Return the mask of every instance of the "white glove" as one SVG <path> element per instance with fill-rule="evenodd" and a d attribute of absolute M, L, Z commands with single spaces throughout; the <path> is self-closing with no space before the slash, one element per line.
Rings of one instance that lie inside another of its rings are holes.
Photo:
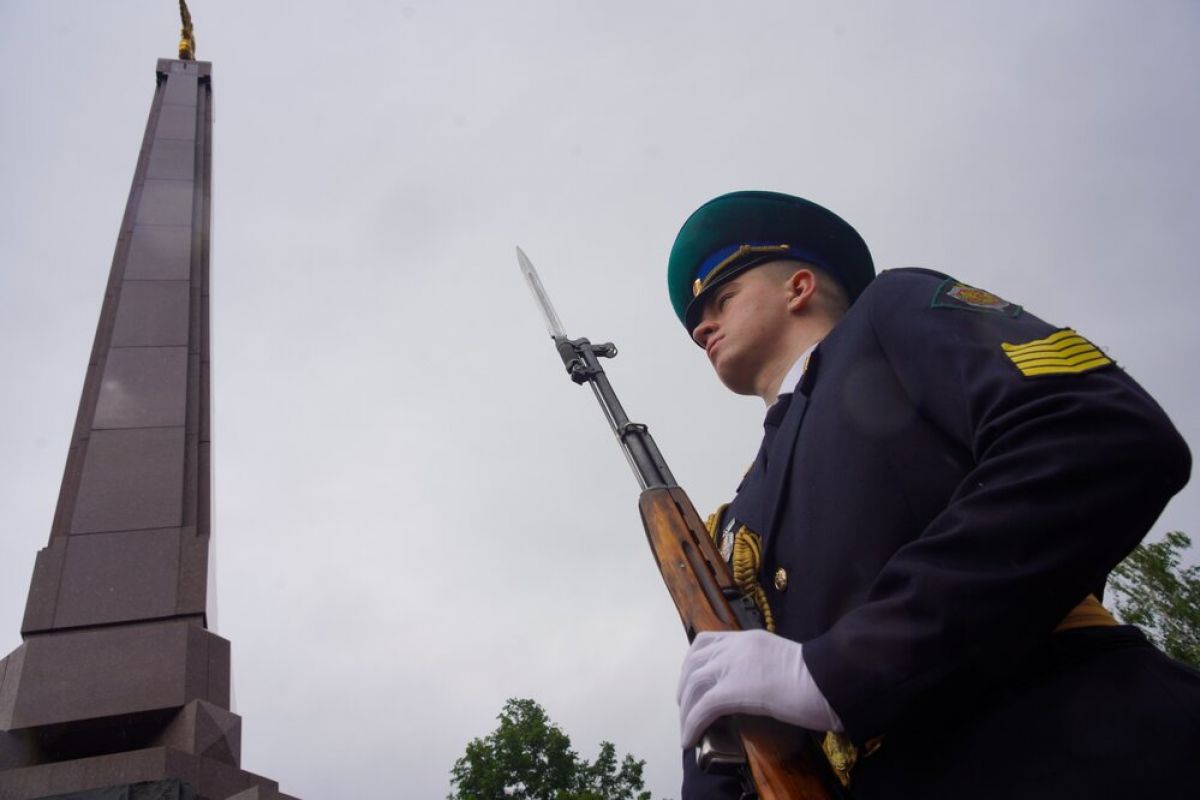
<path fill-rule="evenodd" d="M 765 716 L 815 731 L 843 731 L 843 726 L 810 674 L 803 659 L 801 644 L 762 630 L 721 632 L 702 632 L 696 636 L 683 663 L 677 693 L 680 712 L 682 746 L 686 749 L 695 745 L 710 725 L 720 717 L 736 714 Z"/>

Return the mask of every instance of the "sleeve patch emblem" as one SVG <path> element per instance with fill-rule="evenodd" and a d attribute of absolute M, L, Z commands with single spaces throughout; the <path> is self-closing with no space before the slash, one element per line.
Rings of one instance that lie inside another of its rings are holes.
<path fill-rule="evenodd" d="M 931 302 L 931 308 L 952 308 L 975 311 L 997 313 L 1016 318 L 1022 310 L 1021 306 L 1011 303 L 988 291 L 976 288 L 948 278 L 940 284 L 935 292 Z"/>
<path fill-rule="evenodd" d="M 1109 365 L 1114 363 L 1092 343 L 1070 328 L 1059 331 L 1048 337 L 1020 344 L 1002 343 L 1001 347 L 1004 353 L 1025 377 L 1062 374 L 1078 374 Z"/>

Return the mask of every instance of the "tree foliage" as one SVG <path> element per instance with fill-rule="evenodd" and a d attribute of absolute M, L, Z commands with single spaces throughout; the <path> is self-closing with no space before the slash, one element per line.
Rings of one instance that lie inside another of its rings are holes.
<path fill-rule="evenodd" d="M 1191 547 L 1191 541 L 1183 532 L 1168 532 L 1161 542 L 1138 546 L 1110 575 L 1109 584 L 1116 594 L 1115 608 L 1122 621 L 1140 626 L 1152 641 L 1174 658 L 1200 668 L 1200 565 L 1180 567 L 1181 553 Z"/>
<path fill-rule="evenodd" d="M 645 762 L 627 755 L 618 763 L 614 744 L 602 741 L 599 754 L 593 763 L 582 759 L 571 749 L 569 737 L 550 721 L 543 708 L 532 699 L 508 699 L 498 717 L 499 725 L 489 736 L 473 739 L 451 769 L 451 781 L 454 791 L 447 800 L 649 800 L 650 792 L 644 790 L 643 770 Z"/>

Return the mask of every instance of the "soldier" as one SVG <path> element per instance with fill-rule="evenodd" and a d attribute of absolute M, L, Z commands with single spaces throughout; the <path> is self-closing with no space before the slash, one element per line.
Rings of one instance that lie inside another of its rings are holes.
<path fill-rule="evenodd" d="M 997 798 L 1175 796 L 1200 786 L 1200 675 L 1160 653 L 1134 627 L 1118 625 L 1100 602 L 1108 572 L 1140 541 L 1190 473 L 1190 452 L 1162 410 L 1112 359 L 1079 333 L 1047 324 L 1016 304 L 928 269 L 897 269 L 876 276 L 868 248 L 853 228 L 835 214 L 802 198 L 754 190 L 727 194 L 702 205 L 682 226 L 671 253 L 668 280 L 674 310 L 730 391 L 761 396 L 768 406 L 763 445 L 731 504 L 709 522 L 741 588 L 755 599 L 768 630 L 699 634 L 685 658 L 679 686 L 683 746 L 690 749 L 715 719 L 730 714 L 764 715 L 816 732 L 829 731 L 826 749 L 856 798 Z M 685 750 L 684 799 L 739 796 L 739 781 L 701 774 Z"/>

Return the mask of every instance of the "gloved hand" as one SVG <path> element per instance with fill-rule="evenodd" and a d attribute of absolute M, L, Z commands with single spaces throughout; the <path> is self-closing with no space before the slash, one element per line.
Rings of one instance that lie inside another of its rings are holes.
<path fill-rule="evenodd" d="M 815 731 L 843 731 L 843 726 L 810 674 L 803 659 L 801 644 L 762 630 L 722 632 L 702 632 L 696 636 L 683 663 L 677 693 L 680 712 L 682 747 L 693 747 L 711 724 L 721 717 L 734 714 L 766 716 Z"/>

